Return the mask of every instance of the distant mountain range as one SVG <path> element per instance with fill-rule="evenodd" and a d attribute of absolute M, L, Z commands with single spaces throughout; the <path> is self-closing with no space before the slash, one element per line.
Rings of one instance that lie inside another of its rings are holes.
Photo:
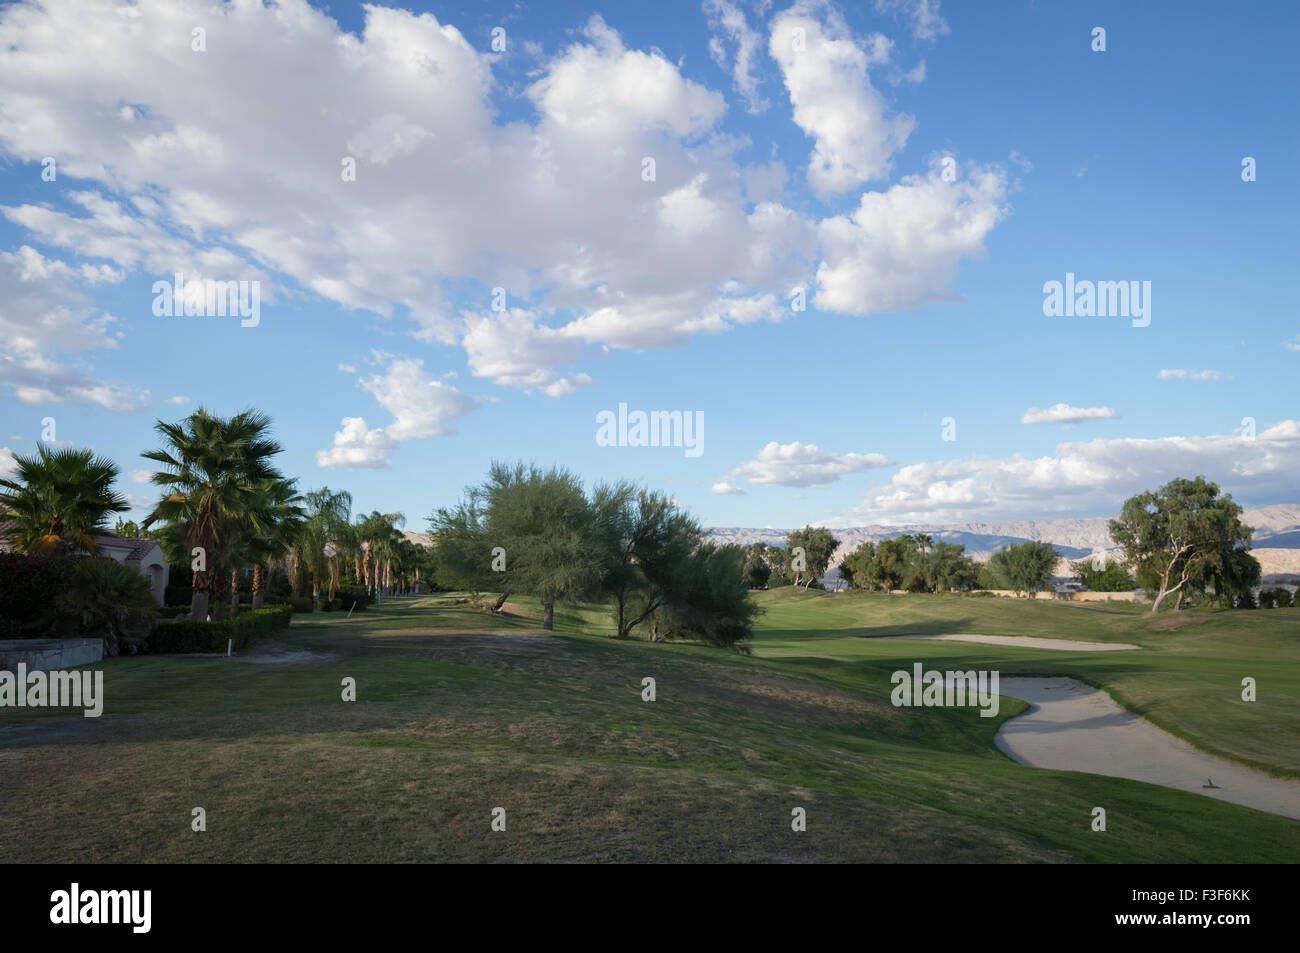
<path fill-rule="evenodd" d="M 833 567 L 865 541 L 876 542 L 908 533 L 926 533 L 936 541 L 965 545 L 967 554 L 983 560 L 1005 546 L 1032 540 L 1051 542 L 1063 556 L 1055 574 L 1070 576 L 1069 563 L 1103 550 L 1111 553 L 1116 547 L 1108 532 L 1108 518 L 1006 521 L 990 523 L 916 524 L 897 526 L 870 526 L 834 529 L 833 533 L 841 542 L 831 562 Z M 1260 562 L 1266 582 L 1278 581 L 1290 576 L 1300 577 L 1300 504 L 1277 504 L 1243 511 L 1243 521 L 1254 528 L 1252 553 Z M 706 530 L 711 541 L 746 546 L 756 542 L 782 546 L 791 529 L 719 527 Z M 432 543 L 430 534 L 402 531 L 406 539 L 426 547 Z"/>
<path fill-rule="evenodd" d="M 875 542 L 905 534 L 924 533 L 939 541 L 964 545 L 968 554 L 978 559 L 984 559 L 1005 546 L 1032 540 L 1051 542 L 1062 555 L 1063 561 L 1057 571 L 1057 575 L 1069 575 L 1067 563 L 1103 550 L 1109 552 L 1116 548 L 1108 530 L 1108 518 L 1005 521 L 990 523 L 920 524 L 840 528 L 831 530 L 841 543 L 832 560 L 834 566 L 863 542 Z M 1285 503 L 1245 510 L 1241 519 L 1254 528 L 1252 552 L 1261 563 L 1265 577 L 1300 575 L 1300 504 Z M 782 546 L 790 529 L 717 527 L 707 531 L 712 540 L 721 544 L 749 545 L 756 542 Z"/>

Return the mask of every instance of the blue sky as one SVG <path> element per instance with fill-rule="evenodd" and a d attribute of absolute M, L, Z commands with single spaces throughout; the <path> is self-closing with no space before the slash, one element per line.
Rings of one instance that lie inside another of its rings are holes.
<path fill-rule="evenodd" d="M 626 477 L 671 493 L 709 525 L 867 524 L 1110 515 L 1129 493 L 1203 472 L 1249 505 L 1297 501 L 1299 333 L 1293 290 L 1298 198 L 1294 112 L 1296 6 L 1186 3 L 880 3 L 416 4 L 364 10 L 356 4 L 79 3 L 48 12 L 23 3 L 0 8 L 0 461 L 33 450 L 49 417 L 60 439 L 110 455 L 123 467 L 123 488 L 143 507 L 151 489 L 133 480 L 157 419 L 177 420 L 201 403 L 222 414 L 253 406 L 274 416 L 285 470 L 307 487 L 348 488 L 358 509 L 402 509 L 412 530 L 500 458 L 566 464 L 590 480 Z M 256 328 L 229 317 L 155 317 L 153 286 L 178 270 L 208 279 L 260 281 L 263 302 Z M 1151 319 L 1045 316 L 1043 285 L 1070 272 L 1082 280 L 1151 282 Z M 596 414 L 618 408 L 703 413 L 704 448 L 598 446 Z M 357 182 L 340 181 L 342 156 L 357 159 Z M 509 313 L 491 310 L 492 288 L 505 287 Z M 789 308 L 793 288 L 804 288 L 808 310 Z M 657 159 L 655 182 L 640 176 L 645 155 Z M 1245 156 L 1256 159 L 1256 181 L 1241 180 Z M 505 53 L 491 50 L 493 28 L 505 29 Z M 56 159 L 57 179 L 42 181 L 44 157 Z M 1105 28 L 1106 51 L 1093 51 L 1093 28 Z"/>

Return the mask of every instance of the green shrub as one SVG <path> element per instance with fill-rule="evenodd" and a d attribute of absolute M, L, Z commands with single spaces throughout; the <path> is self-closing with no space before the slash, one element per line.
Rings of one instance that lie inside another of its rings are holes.
<path fill-rule="evenodd" d="M 153 597 L 149 581 L 136 570 L 108 558 L 84 557 L 77 560 L 67 585 L 56 601 L 57 609 L 81 637 L 103 639 L 105 656 L 117 656 L 123 649 L 131 655 L 145 649 L 156 619 L 157 607 Z"/>
<path fill-rule="evenodd" d="M 237 617 L 217 622 L 198 622 L 183 618 L 160 623 L 152 636 L 152 644 L 155 652 L 184 654 L 226 652 L 228 640 L 233 640 L 234 649 L 241 649 L 261 638 L 289 625 L 293 612 L 291 606 L 273 606 L 254 611 L 242 611 Z"/>
<path fill-rule="evenodd" d="M 1292 596 L 1289 590 L 1279 587 L 1271 589 L 1262 589 L 1259 594 L 1259 605 L 1261 609 L 1287 608 L 1292 605 Z"/>
<path fill-rule="evenodd" d="M 372 598 L 362 587 L 343 586 L 336 590 L 336 599 L 343 612 L 351 609 L 355 602 L 357 612 L 362 611 L 374 602 Z"/>

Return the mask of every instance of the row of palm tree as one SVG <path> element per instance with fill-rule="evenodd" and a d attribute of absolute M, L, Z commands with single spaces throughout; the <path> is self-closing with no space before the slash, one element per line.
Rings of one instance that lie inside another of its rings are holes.
<path fill-rule="evenodd" d="M 155 423 L 163 446 L 142 455 L 160 467 L 149 480 L 164 493 L 139 530 L 159 539 L 171 563 L 191 565 L 191 618 L 219 620 L 239 613 L 240 577 L 252 572 L 252 609 L 262 607 L 270 574 L 285 570 L 295 595 L 309 582 L 314 603 L 324 594 L 331 601 L 349 576 L 375 598 L 413 588 L 427 557 L 397 531 L 404 522 L 403 514 L 374 512 L 351 519 L 351 494 L 326 487 L 303 495 L 273 464 L 283 448 L 272 438 L 270 417 L 249 409 L 226 419 L 201 408 L 178 423 Z M 0 523 L 20 551 L 46 553 L 96 553 L 95 536 L 107 532 L 110 515 L 130 509 L 126 498 L 111 488 L 120 471 L 113 462 L 88 450 L 60 449 L 39 445 L 34 456 L 15 456 L 16 474 L 0 482 Z"/>

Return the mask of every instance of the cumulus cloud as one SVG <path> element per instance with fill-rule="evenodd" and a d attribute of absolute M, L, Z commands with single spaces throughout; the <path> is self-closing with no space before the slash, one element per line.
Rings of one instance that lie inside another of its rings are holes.
<path fill-rule="evenodd" d="M 961 259 L 984 254 L 984 238 L 1005 215 L 1006 175 L 994 168 L 972 169 L 965 179 L 945 180 L 940 162 L 935 163 L 927 176 L 908 176 L 884 192 L 864 192 L 857 210 L 849 216 L 835 216 L 819 223 L 823 258 L 816 271 L 818 290 L 813 302 L 828 310 L 859 315 L 915 309 L 933 301 L 951 299 L 949 288 Z"/>
<path fill-rule="evenodd" d="M 166 399 L 166 403 L 173 405 L 184 405 L 192 402 L 190 397 L 182 395 L 175 395 Z"/>
<path fill-rule="evenodd" d="M 836 481 L 840 476 L 874 468 L 894 466 L 894 461 L 882 454 L 839 453 L 823 452 L 814 444 L 806 444 L 796 441 L 785 445 L 772 441 L 762 448 L 755 459 L 742 464 L 725 475 L 725 481 L 714 486 L 729 486 L 727 481 L 742 479 L 752 484 L 793 487 L 802 487 L 827 485 Z"/>
<path fill-rule="evenodd" d="M 462 341 L 471 371 L 475 376 L 489 378 L 501 385 L 528 390 L 539 390 L 551 396 L 562 396 L 581 386 L 591 383 L 591 378 L 583 372 L 566 377 L 555 372 L 557 368 L 575 364 L 582 355 L 582 342 L 569 334 L 538 323 L 530 312 L 522 309 L 511 309 L 503 313 L 471 314 L 466 316 L 466 331 Z"/>
<path fill-rule="evenodd" d="M 903 114 L 890 116 L 884 100 L 870 82 L 869 69 L 889 63 L 892 43 L 878 32 L 860 42 L 855 39 L 841 15 L 827 4 L 801 1 L 772 19 L 768 51 L 779 66 L 793 107 L 793 120 L 815 142 L 807 173 L 810 186 L 821 196 L 838 194 L 869 181 L 886 179 L 890 171 L 892 155 L 903 147 L 915 125 L 914 118 Z"/>
<path fill-rule="evenodd" d="M 382 469 L 391 465 L 392 455 L 402 441 L 456 434 L 455 422 L 481 405 L 446 382 L 427 374 L 420 359 L 398 358 L 383 354 L 377 356 L 388 361 L 385 371 L 360 379 L 359 384 L 394 418 L 389 425 L 371 429 L 363 417 L 347 417 L 342 422 L 342 429 L 336 433 L 331 447 L 316 452 L 318 466 L 351 469 Z"/>
<path fill-rule="evenodd" d="M 74 268 L 82 284 L 114 282 L 129 273 L 263 281 L 263 303 L 304 294 L 401 321 L 418 341 L 463 345 L 475 374 L 505 386 L 559 395 L 588 383 L 579 361 L 610 349 L 662 348 L 788 314 L 789 291 L 820 276 L 819 307 L 859 314 L 943 299 L 957 259 L 978 249 L 1002 199 L 988 178 L 938 186 L 920 180 L 861 197 L 858 212 L 819 223 L 781 202 L 787 172 L 778 162 L 742 168 L 735 155 L 746 143 L 719 128 L 728 107 L 723 94 L 687 77 L 658 51 L 633 50 L 597 15 L 558 51 L 535 50 L 538 66 L 520 95 L 536 109 L 527 118 L 501 119 L 494 55 L 479 51 L 456 27 L 433 16 L 369 4 L 359 33 L 345 33 L 325 12 L 302 0 L 263 4 L 139 0 L 135 5 L 14 4 L 1 11 L 0 150 L 19 162 L 59 156 L 59 171 L 82 186 L 47 203 L 4 207 L 4 216 L 45 243 L 93 261 Z M 891 114 L 868 73 L 890 67 L 891 42 L 877 33 L 857 39 L 831 7 L 803 2 L 777 16 L 767 41 L 790 92 L 795 121 L 815 142 L 808 178 L 820 194 L 832 195 L 884 177 L 912 127 L 911 117 Z M 706 10 L 747 107 L 758 108 L 757 20 L 747 20 L 733 0 L 708 0 Z M 499 286 L 530 319 L 518 348 L 500 340 L 518 318 L 484 317 L 488 291 Z M 209 24 L 208 52 L 191 55 L 187 37 L 199 20 Z M 70 339 L 109 339 L 88 312 Z M 98 37 L 94 58 L 64 41 L 70 34 Z M 805 30 L 806 51 L 796 54 L 789 41 L 795 26 Z M 129 392 L 99 394 L 120 407 L 130 402 Z M 355 161 L 355 181 L 340 174 Z"/>
<path fill-rule="evenodd" d="M 8 446 L 0 447 L 0 478 L 10 478 L 13 474 L 17 472 L 17 467 L 14 453 Z"/>
<path fill-rule="evenodd" d="M 146 469 L 134 469 L 129 472 L 130 479 L 134 482 L 143 484 L 150 483 L 154 471 Z"/>
<path fill-rule="evenodd" d="M 1021 418 L 1021 424 L 1037 424 L 1054 423 L 1071 425 L 1090 420 L 1111 419 L 1118 419 L 1120 415 L 1110 407 L 1095 407 L 1089 408 L 1073 407 L 1065 403 L 1057 403 L 1046 409 L 1030 407 Z"/>
<path fill-rule="evenodd" d="M 720 481 L 713 484 L 711 488 L 712 493 L 720 495 L 745 495 L 745 491 L 725 481 Z"/>
<path fill-rule="evenodd" d="M 1220 380 L 1222 375 L 1218 370 L 1203 370 L 1199 371 L 1187 369 L 1163 369 L 1158 372 L 1158 378 L 1162 380 L 1189 380 L 1202 382 Z"/>
<path fill-rule="evenodd" d="M 398 448 L 398 442 L 388 437 L 381 428 L 370 429 L 363 417 L 347 417 L 342 420 L 342 429 L 336 433 L 330 448 L 316 452 L 317 465 L 323 468 L 358 469 L 371 470 L 388 468 L 391 464 L 392 453 Z"/>
<path fill-rule="evenodd" d="M 1248 439 L 1239 435 L 1179 436 L 1144 439 L 1128 438 L 1059 444 L 1052 456 L 995 458 L 974 456 L 953 460 L 917 463 L 902 467 L 888 484 L 873 491 L 846 517 L 849 524 L 977 521 L 1115 512 L 1128 496 L 1160 485 L 1176 477 L 1203 475 L 1239 498 L 1273 501 L 1295 497 L 1294 473 L 1300 466 L 1300 421 L 1284 420 Z"/>

